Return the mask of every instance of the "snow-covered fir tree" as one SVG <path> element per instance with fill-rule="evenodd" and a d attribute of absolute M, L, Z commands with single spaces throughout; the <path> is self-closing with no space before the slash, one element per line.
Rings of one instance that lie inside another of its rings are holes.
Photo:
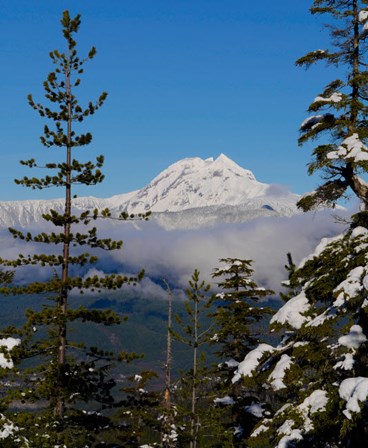
<path fill-rule="evenodd" d="M 251 267 L 251 261 L 237 258 L 224 258 L 219 261 L 224 265 L 215 269 L 211 277 L 220 280 L 217 284 L 223 291 L 215 296 L 218 300 L 216 310 L 213 316 L 217 325 L 216 336 L 215 338 L 219 356 L 228 360 L 232 359 L 236 362 L 240 362 L 248 351 L 255 346 L 258 341 L 259 335 L 254 326 L 255 323 L 260 321 L 264 316 L 266 311 L 264 307 L 257 306 L 257 301 L 270 295 L 272 291 L 259 287 L 253 278 L 253 270 Z"/>
<path fill-rule="evenodd" d="M 314 151 L 313 160 L 309 167 L 310 173 L 322 168 L 326 180 L 315 192 L 305 195 L 298 204 L 306 211 L 322 204 L 332 205 L 348 191 L 353 192 L 362 204 L 362 211 L 352 217 L 351 223 L 346 232 L 336 237 L 323 239 L 312 254 L 301 262 L 297 268 L 290 271 L 289 288 L 295 292 L 271 319 L 271 330 L 283 332 L 282 340 L 278 346 L 262 344 L 248 354 L 239 366 L 234 379 L 250 387 L 255 385 L 269 393 L 267 408 L 270 415 L 263 417 L 254 429 L 247 442 L 248 447 L 318 447 L 325 448 L 366 446 L 368 427 L 368 365 L 367 361 L 368 319 L 368 216 L 365 210 L 368 197 L 366 184 L 362 177 L 368 170 L 367 125 L 368 112 L 367 105 L 366 41 L 368 28 L 368 1 L 350 0 L 315 0 L 311 9 L 312 13 L 332 15 L 332 33 L 333 51 L 319 50 L 309 53 L 297 62 L 302 66 L 323 60 L 341 67 L 344 78 L 331 82 L 310 106 L 310 111 L 319 112 L 302 123 L 300 142 L 317 139 L 319 144 Z"/>
<path fill-rule="evenodd" d="M 261 337 L 259 323 L 270 311 L 257 302 L 261 299 L 266 297 L 274 292 L 258 286 L 253 277 L 253 271 L 250 260 L 235 258 L 224 258 L 219 261 L 224 265 L 214 270 L 212 277 L 219 280 L 218 285 L 223 291 L 216 295 L 216 309 L 212 316 L 216 323 L 216 333 L 211 340 L 221 361 L 215 374 L 219 378 L 217 394 L 221 394 L 214 400 L 218 407 L 223 407 L 222 421 L 224 433 L 233 434 L 231 446 L 241 444 L 245 435 L 254 422 L 253 415 L 255 411 L 254 401 L 259 397 L 253 397 L 250 389 L 244 388 L 239 382 L 233 383 L 234 372 L 247 354 L 258 345 Z"/>
<path fill-rule="evenodd" d="M 368 134 L 367 120 L 368 76 L 366 69 L 367 58 L 368 18 L 367 0 L 315 0 L 311 9 L 312 14 L 323 14 L 331 16 L 331 32 L 332 48 L 323 50 L 319 49 L 308 53 L 297 61 L 297 65 L 308 67 L 320 61 L 340 67 L 341 77 L 330 82 L 321 93 L 316 96 L 309 109 L 312 114 L 301 125 L 300 146 L 309 141 L 319 140 L 313 152 L 313 159 L 309 166 L 309 175 L 322 169 L 324 182 L 313 192 L 304 195 L 298 205 L 304 210 L 309 210 L 322 205 L 332 206 L 347 193 L 352 191 L 361 201 L 364 209 L 368 202 L 368 185 L 359 174 L 367 170 L 368 162 L 368 149 L 366 145 Z"/>
<path fill-rule="evenodd" d="M 353 222 L 347 232 L 336 237 L 323 239 L 314 252 L 301 263 L 290 278 L 290 285 L 301 288 L 300 293 L 289 300 L 271 319 L 271 329 L 284 331 L 284 340 L 277 346 L 265 345 L 257 347 L 245 360 L 236 375 L 242 378 L 243 384 L 253 385 L 257 383 L 263 390 L 268 390 L 273 404 L 283 404 L 273 409 L 273 415 L 261 421 L 248 440 L 250 447 L 283 447 L 292 446 L 335 447 L 364 447 L 368 425 L 367 403 L 368 393 L 367 340 L 368 328 L 367 271 L 368 251 L 368 218 L 365 211 L 353 216 Z"/>

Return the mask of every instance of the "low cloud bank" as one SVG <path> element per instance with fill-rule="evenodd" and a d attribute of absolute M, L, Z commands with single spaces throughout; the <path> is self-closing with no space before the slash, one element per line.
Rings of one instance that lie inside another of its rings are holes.
<path fill-rule="evenodd" d="M 296 264 L 312 251 L 322 237 L 335 235 L 344 231 L 348 225 L 336 222 L 335 214 L 347 219 L 352 214 L 348 211 L 327 211 L 296 215 L 290 218 L 261 218 L 241 224 L 220 224 L 210 228 L 190 230 L 177 230 L 167 231 L 159 227 L 154 220 L 147 222 L 99 222 L 101 236 L 125 241 L 121 251 L 98 253 L 100 259 L 94 268 L 101 272 L 134 273 L 145 268 L 147 278 L 132 292 L 151 297 L 163 297 L 167 294 L 161 283 L 164 277 L 173 287 L 184 288 L 195 268 L 200 269 L 202 278 L 210 282 L 213 269 L 219 266 L 219 258 L 235 257 L 254 260 L 255 279 L 263 286 L 277 291 L 281 290 L 280 283 L 288 276 L 284 267 L 286 260 L 286 253 L 290 251 Z M 5 258 L 15 258 L 18 253 L 26 254 L 41 250 L 41 245 L 25 243 L 12 239 L 5 230 L 0 232 L 0 257 Z M 17 278 L 23 281 L 35 279 L 34 268 L 18 269 Z M 42 278 L 49 274 L 47 268 L 42 268 L 39 273 Z M 87 271 L 80 270 L 75 272 L 84 276 Z M 55 247 L 47 247 L 48 252 Z M 124 289 L 128 295 L 128 286 Z"/>
<path fill-rule="evenodd" d="M 270 184 L 270 185 L 266 192 L 266 196 L 277 197 L 282 197 L 292 193 L 290 189 L 287 187 L 283 185 L 279 184 Z"/>
<path fill-rule="evenodd" d="M 141 231 L 134 231 L 121 227 L 119 234 L 125 241 L 124 250 L 119 253 L 112 254 L 113 258 L 119 263 L 128 263 L 135 268 L 143 267 L 149 276 L 154 277 L 166 276 L 173 282 L 181 286 L 185 285 L 194 268 L 198 268 L 205 279 L 210 280 L 212 270 L 219 265 L 219 258 L 235 257 L 254 260 L 253 266 L 255 270 L 255 278 L 264 286 L 279 290 L 281 281 L 286 277 L 285 265 L 287 252 L 291 252 L 296 263 L 312 251 L 322 237 L 335 235 L 344 231 L 347 226 L 337 222 L 331 211 L 296 215 L 290 218 L 268 218 L 258 219 L 241 224 L 229 224 L 219 225 L 212 228 L 182 231 L 165 231 L 147 223 L 140 226 Z M 348 212 L 340 211 L 339 215 L 343 217 L 349 216 Z"/>

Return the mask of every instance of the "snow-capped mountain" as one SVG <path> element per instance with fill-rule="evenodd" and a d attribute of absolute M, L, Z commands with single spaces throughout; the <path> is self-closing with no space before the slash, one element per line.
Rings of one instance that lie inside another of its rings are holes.
<path fill-rule="evenodd" d="M 128 203 L 129 211 L 135 212 L 149 210 L 156 212 L 176 212 L 191 208 L 224 205 L 237 205 L 245 201 L 265 194 L 269 186 L 257 181 L 252 172 L 244 169 L 222 154 L 216 159 L 210 158 L 205 160 L 198 158 L 187 158 L 179 161 L 170 166 L 156 177 L 144 188 L 131 197 Z"/>
<path fill-rule="evenodd" d="M 74 210 L 110 208 L 111 212 L 117 214 L 124 210 L 133 214 L 151 210 L 158 224 L 167 228 L 187 228 L 213 224 L 220 221 L 231 222 L 241 222 L 261 216 L 290 216 L 297 213 L 296 204 L 299 196 L 270 185 L 257 181 L 252 172 L 241 167 L 222 154 L 217 158 L 202 159 L 197 157 L 183 159 L 171 165 L 157 176 L 145 187 L 137 191 L 104 199 L 89 197 L 76 198 L 73 202 Z M 25 226 L 42 219 L 42 214 L 52 208 L 62 212 L 64 204 L 62 198 L 53 200 L 44 200 L 0 202 L 0 226 Z"/>

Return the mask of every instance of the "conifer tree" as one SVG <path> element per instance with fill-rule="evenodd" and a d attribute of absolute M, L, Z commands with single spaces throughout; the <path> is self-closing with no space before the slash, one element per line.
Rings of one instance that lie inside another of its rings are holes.
<path fill-rule="evenodd" d="M 240 372 L 244 384 L 253 385 L 257 383 L 261 389 L 269 393 L 274 406 L 268 407 L 272 414 L 263 419 L 248 440 L 249 447 L 266 447 L 283 446 L 287 443 L 300 447 L 309 446 L 325 448 L 342 446 L 347 447 L 365 446 L 368 427 L 368 411 L 367 404 L 368 394 L 367 341 L 368 327 L 367 302 L 368 220 L 365 211 L 353 216 L 353 223 L 346 233 L 335 237 L 323 239 L 315 251 L 290 276 L 290 286 L 301 288 L 299 294 L 290 298 L 286 303 L 271 319 L 272 330 L 283 330 L 284 338 L 278 346 L 257 347 L 253 353 L 254 364 L 249 363 L 247 370 Z"/>
<path fill-rule="evenodd" d="M 327 177 L 326 182 L 314 192 L 301 199 L 300 205 L 305 211 L 320 204 L 334 204 L 345 192 L 348 186 L 361 202 L 364 209 L 352 217 L 352 221 L 346 232 L 335 237 L 322 239 L 316 250 L 297 267 L 290 270 L 289 287 L 297 293 L 284 296 L 286 302 L 271 319 L 271 331 L 282 331 L 283 338 L 278 346 L 259 346 L 254 349 L 246 364 L 237 372 L 239 381 L 249 385 L 258 384 L 258 388 L 269 393 L 269 415 L 259 422 L 247 441 L 248 447 L 281 447 L 285 446 L 326 448 L 349 447 L 362 447 L 366 445 L 368 429 L 368 351 L 368 281 L 368 239 L 367 188 L 361 176 L 367 170 L 368 151 L 364 143 L 367 136 L 367 75 L 365 67 L 368 8 L 368 2 L 355 0 L 315 0 L 311 9 L 312 13 L 332 14 L 334 23 L 344 23 L 338 28 L 332 28 L 332 37 L 337 49 L 334 53 L 319 50 L 299 59 L 298 64 L 309 64 L 321 59 L 344 67 L 347 71 L 346 78 L 332 82 L 312 104 L 309 110 L 318 111 L 325 106 L 334 110 L 334 114 L 328 113 L 308 118 L 302 126 L 301 142 L 321 136 L 323 132 L 329 132 L 332 138 L 330 143 L 318 146 L 314 151 L 309 170 L 323 169 Z"/>
<path fill-rule="evenodd" d="M 220 280 L 217 285 L 224 291 L 216 295 L 218 300 L 216 310 L 212 316 L 216 323 L 216 334 L 212 341 L 218 349 L 217 353 L 221 360 L 219 367 L 215 374 L 220 378 L 217 391 L 218 397 L 215 401 L 218 406 L 222 406 L 228 412 L 223 415 L 224 432 L 229 430 L 234 436 L 233 443 L 237 446 L 242 443 L 244 436 L 254 420 L 251 412 L 244 412 L 245 409 L 251 409 L 252 404 L 258 400 L 258 396 L 253 396 L 250 389 L 242 388 L 240 383 L 233 385 L 232 380 L 234 376 L 234 372 L 249 352 L 257 346 L 260 340 L 259 322 L 269 313 L 269 309 L 261 306 L 257 302 L 273 293 L 272 291 L 259 287 L 252 277 L 253 273 L 250 260 L 234 258 L 224 258 L 219 261 L 225 265 L 214 270 L 212 277 Z"/>
<path fill-rule="evenodd" d="M 273 292 L 258 286 L 252 277 L 253 273 L 251 266 L 251 261 L 237 258 L 224 258 L 219 260 L 224 266 L 215 269 L 212 275 L 214 279 L 222 279 L 216 284 L 224 291 L 216 296 L 220 300 L 213 317 L 215 318 L 217 326 L 216 339 L 216 344 L 220 346 L 219 356 L 227 360 L 232 359 L 238 362 L 242 361 L 247 352 L 257 344 L 259 336 L 256 331 L 252 326 L 264 317 L 266 310 L 262 307 L 256 306 L 259 299 L 269 296 Z"/>
<path fill-rule="evenodd" d="M 177 316 L 175 316 L 178 323 L 182 328 L 178 331 L 172 331 L 174 338 L 191 348 L 193 361 L 192 367 L 188 373 L 181 378 L 181 391 L 184 396 L 184 401 L 190 403 L 189 410 L 185 402 L 180 411 L 180 415 L 177 420 L 184 416 L 184 426 L 185 430 L 180 434 L 181 438 L 181 443 L 187 444 L 191 448 L 199 448 L 201 446 L 201 438 L 203 434 L 200 427 L 204 425 L 204 417 L 200 410 L 203 405 L 203 395 L 200 394 L 208 379 L 205 375 L 208 371 L 204 363 L 204 354 L 201 347 L 209 343 L 212 336 L 212 326 L 203 329 L 203 314 L 210 302 L 208 295 L 211 286 L 200 280 L 200 274 L 198 270 L 195 270 L 189 282 L 189 286 L 186 291 L 187 299 L 185 303 L 185 308 L 189 318 L 189 322 L 185 323 Z"/>
<path fill-rule="evenodd" d="M 318 170 L 322 170 L 324 182 L 313 192 L 306 194 L 297 205 L 305 211 L 321 206 L 334 206 L 338 200 L 351 191 L 360 199 L 363 209 L 368 204 L 368 186 L 361 176 L 361 172 L 368 171 L 368 149 L 366 145 L 368 134 L 367 122 L 368 76 L 366 65 L 368 17 L 368 0 L 315 0 L 311 9 L 312 14 L 332 16 L 330 28 L 332 46 L 331 49 L 311 51 L 297 61 L 297 65 L 307 67 L 321 61 L 343 68 L 340 78 L 331 81 L 309 106 L 309 112 L 313 114 L 302 123 L 299 144 L 317 140 L 319 144 L 313 151 L 313 159 L 309 165 L 308 173 L 312 174 Z"/>
<path fill-rule="evenodd" d="M 35 102 L 31 94 L 28 98 L 29 105 L 43 118 L 52 122 L 53 126 L 45 124 L 41 142 L 46 148 L 65 152 L 60 157 L 61 161 L 40 166 L 33 158 L 20 163 L 32 169 L 43 168 L 50 173 L 42 177 L 26 177 L 16 181 L 20 185 L 39 190 L 51 187 L 59 187 L 65 192 L 65 207 L 62 213 L 52 210 L 42 216 L 48 224 L 56 227 L 54 231 L 40 233 L 35 235 L 15 229 L 10 229 L 13 237 L 26 243 L 37 243 L 41 245 L 52 245 L 56 251 L 52 253 L 26 255 L 20 254 L 16 260 L 1 260 L 4 265 L 20 268 L 36 266 L 49 269 L 50 277 L 48 281 L 34 281 L 26 285 L 13 284 L 2 288 L 2 293 L 15 294 L 30 294 L 39 297 L 33 309 L 27 311 L 25 327 L 21 330 L 13 330 L 21 339 L 21 343 L 11 351 L 16 366 L 13 370 L 13 385 L 4 401 L 12 410 L 17 402 L 20 410 L 10 417 L 21 428 L 31 447 L 52 447 L 59 446 L 76 447 L 89 446 L 101 439 L 98 433 L 109 428 L 110 418 L 106 410 L 115 405 L 115 381 L 110 374 L 115 362 L 130 356 L 123 353 L 118 355 L 71 339 L 71 329 L 77 322 L 108 326 L 120 323 L 121 317 L 110 310 L 94 310 L 81 306 L 75 309 L 70 302 L 70 292 L 119 288 L 125 283 L 140 280 L 141 272 L 136 279 L 114 274 L 99 276 L 78 276 L 78 271 L 97 261 L 96 256 L 82 251 L 86 246 L 95 251 L 101 250 L 110 251 L 122 248 L 122 242 L 98 237 L 97 229 L 89 225 L 98 218 L 111 216 L 108 210 L 101 212 L 88 210 L 76 215 L 72 210 L 74 185 L 96 185 L 104 179 L 101 169 L 105 157 L 99 155 L 94 162 L 80 162 L 75 156 L 76 151 L 92 142 L 91 132 L 77 133 L 77 126 L 101 107 L 107 96 L 104 91 L 95 102 L 89 101 L 86 107 L 81 106 L 75 95 L 85 63 L 95 56 L 96 50 L 93 46 L 84 59 L 78 55 L 75 37 L 80 28 L 81 18 L 79 14 L 72 18 L 66 10 L 61 19 L 62 31 L 66 45 L 65 52 L 51 51 L 50 57 L 55 67 L 44 83 L 46 105 Z M 36 412 L 25 412 L 26 406 L 32 406 Z"/>
<path fill-rule="evenodd" d="M 112 446 L 128 446 L 132 448 L 142 446 L 146 443 L 157 445 L 160 433 L 160 425 L 158 420 L 159 402 L 159 393 L 156 391 L 149 390 L 149 382 L 158 375 L 151 371 L 143 371 L 128 378 L 128 383 L 122 390 L 124 393 L 124 397 L 118 404 L 119 411 L 117 428 L 112 432 L 113 438 Z"/>
<path fill-rule="evenodd" d="M 290 280 L 294 273 L 297 267 L 294 262 L 291 253 L 287 253 L 286 255 L 287 259 L 287 264 L 284 266 L 288 274 L 288 279 L 283 281 L 282 285 L 286 290 L 286 292 L 280 292 L 280 298 L 285 302 L 291 298 L 295 296 L 301 291 L 301 286 L 299 285 L 293 284 L 292 285 Z"/>

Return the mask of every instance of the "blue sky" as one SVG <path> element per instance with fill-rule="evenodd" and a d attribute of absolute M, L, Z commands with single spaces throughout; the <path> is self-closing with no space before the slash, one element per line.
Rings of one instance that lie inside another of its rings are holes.
<path fill-rule="evenodd" d="M 97 48 L 97 56 L 87 67 L 80 89 L 80 99 L 94 99 L 105 89 L 109 94 L 106 104 L 86 123 L 94 137 L 93 144 L 80 152 L 80 158 L 87 160 L 103 153 L 106 158 L 104 183 L 99 186 L 82 190 L 78 193 L 105 197 L 141 188 L 168 165 L 184 157 L 215 157 L 224 153 L 245 168 L 252 170 L 260 182 L 284 184 L 298 194 L 313 189 L 319 178 L 308 178 L 305 166 L 309 159 L 310 148 L 297 148 L 298 126 L 305 119 L 307 106 L 331 78 L 331 71 L 319 66 L 306 71 L 294 66 L 295 60 L 308 51 L 327 47 L 328 37 L 319 20 L 308 13 L 312 0 L 265 0 L 258 2 L 242 0 L 0 0 L 0 51 L 2 62 L 0 90 L 2 101 L 0 146 L 0 200 L 37 199 L 63 196 L 59 190 L 32 191 L 15 185 L 12 178 L 39 174 L 19 165 L 18 160 L 34 157 L 43 161 L 57 157 L 56 150 L 45 150 L 38 141 L 44 122 L 28 105 L 25 97 L 31 92 L 37 101 L 43 98 L 42 83 L 52 67 L 48 54 L 51 49 L 64 49 L 59 23 L 63 9 L 82 13 L 82 24 L 78 39 L 78 47 L 82 55 L 94 44 Z"/>

